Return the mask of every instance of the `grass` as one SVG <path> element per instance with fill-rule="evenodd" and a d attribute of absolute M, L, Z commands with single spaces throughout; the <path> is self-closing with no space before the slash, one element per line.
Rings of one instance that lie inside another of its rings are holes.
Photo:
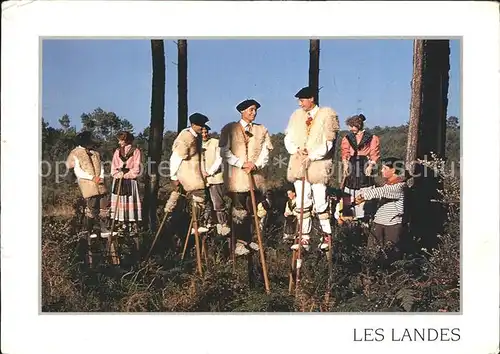
<path fill-rule="evenodd" d="M 90 270 L 84 262 L 85 240 L 79 239 L 77 218 L 70 218 L 68 213 L 45 213 L 42 222 L 42 311 L 47 312 L 301 312 L 392 312 L 407 311 L 416 312 L 459 311 L 460 298 L 459 283 L 460 266 L 459 211 L 452 208 L 446 228 L 447 232 L 440 236 L 439 247 L 431 252 L 420 248 L 415 244 L 402 260 L 390 264 L 377 252 L 366 247 L 366 232 L 350 226 L 336 227 L 333 245 L 333 283 L 329 298 L 324 297 L 327 292 L 328 267 L 325 255 L 315 252 L 307 253 L 301 273 L 301 290 L 296 296 L 288 294 L 288 284 L 291 255 L 289 247 L 281 242 L 282 230 L 280 224 L 264 235 L 266 259 L 272 293 L 265 293 L 258 253 L 254 254 L 250 274 L 246 257 L 237 259 L 236 269 L 224 258 L 224 245 L 222 241 L 214 242 L 209 248 L 208 266 L 204 265 L 204 274 L 200 277 L 196 272 L 195 255 L 191 243 L 185 260 L 180 259 L 185 233 L 181 227 L 175 230 L 167 226 L 154 255 L 149 260 L 134 267 L 131 258 L 131 240 L 122 238 L 122 271 L 104 265 Z M 141 233 L 142 256 L 148 251 L 154 234 Z M 186 219 L 174 220 L 175 225 L 187 225 Z"/>

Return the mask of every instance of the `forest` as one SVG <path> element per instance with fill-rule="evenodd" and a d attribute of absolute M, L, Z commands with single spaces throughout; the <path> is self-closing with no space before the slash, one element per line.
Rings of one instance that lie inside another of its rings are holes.
<path fill-rule="evenodd" d="M 105 184 L 110 187 L 110 160 L 117 145 L 116 134 L 124 129 L 135 134 L 134 144 L 141 149 L 144 169 L 138 180 L 145 207 L 145 220 L 140 234 L 141 262 L 133 259 L 131 241 L 125 238 L 120 241 L 121 264 L 119 268 L 110 266 L 104 257 L 97 268 L 90 269 L 85 260 L 85 240 L 80 237 L 83 202 L 74 174 L 65 167 L 66 158 L 75 145 L 74 140 L 78 132 L 73 117 L 64 114 L 59 120 L 59 126 L 50 126 L 42 117 L 42 312 L 135 312 L 139 311 L 158 312 L 295 312 L 460 312 L 460 131 L 459 118 L 446 115 L 447 85 L 434 86 L 436 78 L 448 77 L 449 62 L 443 59 L 449 51 L 448 41 L 428 40 L 415 40 L 412 96 L 408 124 L 392 127 L 368 126 L 367 130 L 380 137 L 382 157 L 394 156 L 406 161 L 417 160 L 419 165 L 433 172 L 422 182 L 415 178 L 409 203 L 414 205 L 408 236 L 408 246 L 403 259 L 392 263 L 384 262 L 384 256 L 366 247 L 367 231 L 358 225 L 334 225 L 333 252 L 331 269 L 322 255 L 313 253 L 307 256 L 302 269 L 300 294 L 289 294 L 290 249 L 280 241 L 283 233 L 282 218 L 263 233 L 266 260 L 271 288 L 269 295 L 265 292 L 258 255 L 248 262 L 238 260 L 234 266 L 224 258 L 220 241 L 209 241 L 203 264 L 203 276 L 197 273 L 193 242 L 189 242 L 187 256 L 182 260 L 181 253 L 189 223 L 189 212 L 180 212 L 166 221 L 152 257 L 144 259 L 163 218 L 163 208 L 172 189 L 168 174 L 168 162 L 173 141 L 179 131 L 164 131 L 164 100 L 165 70 L 162 41 L 151 40 L 153 64 L 151 122 L 150 127 L 135 127 L 116 113 L 97 108 L 78 117 L 83 129 L 91 131 L 97 140 L 105 168 Z M 277 195 L 276 212 L 282 216 L 285 201 L 286 153 L 282 133 L 272 134 L 273 149 L 266 172 L 269 186 Z M 182 54 L 186 55 L 186 41 L 179 40 L 179 130 L 187 126 L 187 109 Z M 311 40 L 310 85 L 317 88 L 319 41 Z M 331 188 L 338 188 L 340 178 L 335 171 L 330 183 Z M 338 138 L 333 161 L 340 161 Z M 327 289 L 329 270 L 334 280 Z M 424 100 L 429 95 L 435 100 Z"/>

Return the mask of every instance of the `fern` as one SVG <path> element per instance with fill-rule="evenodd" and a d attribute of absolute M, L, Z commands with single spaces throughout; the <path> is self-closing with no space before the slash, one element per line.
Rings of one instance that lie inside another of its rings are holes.
<path fill-rule="evenodd" d="M 415 296 L 416 295 L 416 291 L 411 289 L 403 288 L 396 293 L 396 299 L 400 300 L 401 301 L 401 305 L 404 309 L 405 311 L 410 312 L 414 303 L 417 300 Z"/>

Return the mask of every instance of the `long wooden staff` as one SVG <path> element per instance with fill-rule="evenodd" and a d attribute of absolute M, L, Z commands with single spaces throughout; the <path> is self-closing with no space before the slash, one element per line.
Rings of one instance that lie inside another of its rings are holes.
<path fill-rule="evenodd" d="M 201 258 L 200 239 L 198 230 L 198 226 L 197 209 L 196 203 L 193 199 L 192 202 L 192 221 L 195 233 L 195 244 L 197 261 L 197 265 L 198 271 L 201 277 L 203 275 L 202 268 Z"/>
<path fill-rule="evenodd" d="M 255 226 L 257 232 L 257 236 L 259 245 L 259 250 L 261 262 L 264 278 L 266 293 L 270 294 L 270 286 L 268 276 L 267 267 L 265 259 L 264 248 L 262 237 L 257 214 L 257 210 L 255 194 L 254 187 L 254 181 L 252 173 L 249 173 L 248 176 L 249 177 L 250 191 L 252 203 Z"/>
<path fill-rule="evenodd" d="M 191 234 L 191 231 L 193 223 L 193 218 L 191 217 L 188 229 L 185 240 L 183 251 L 181 256 L 181 260 L 183 260 L 185 255 L 185 253 L 187 249 L 188 242 Z"/>
<path fill-rule="evenodd" d="M 235 253 L 236 245 L 236 237 L 234 229 L 235 221 L 234 223 L 234 218 L 233 214 L 234 210 L 233 202 L 231 205 L 231 234 L 230 249 L 231 259 L 233 267 L 233 272 L 236 272 L 236 257 Z"/>
<path fill-rule="evenodd" d="M 291 265 L 289 273 L 289 294 L 291 294 L 293 289 L 294 281 L 294 275 L 296 263 L 296 252 L 294 249 L 292 252 L 292 256 Z M 297 239 L 297 234 L 299 234 L 299 229 L 298 229 L 300 221 L 296 224 L 295 231 L 295 235 L 294 244 L 296 243 Z"/>
<path fill-rule="evenodd" d="M 115 264 L 119 264 L 120 262 L 118 257 L 116 256 L 115 241 L 113 234 L 114 233 L 115 221 L 117 217 L 118 206 L 120 201 L 120 196 L 123 178 L 119 178 L 119 180 L 117 190 L 117 198 L 114 212 L 111 227 L 110 234 L 108 237 L 107 247 L 106 251 L 109 255 L 110 250 L 111 251 L 111 255 L 112 263 Z"/>

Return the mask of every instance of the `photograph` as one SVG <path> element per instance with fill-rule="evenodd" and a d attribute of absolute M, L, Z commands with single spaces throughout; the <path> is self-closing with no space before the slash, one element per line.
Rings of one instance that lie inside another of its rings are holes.
<path fill-rule="evenodd" d="M 451 38 L 427 39 L 394 37 L 381 39 L 174 39 L 41 39 L 42 60 L 41 183 L 42 232 L 41 237 L 41 312 L 461 312 L 461 39 Z"/>
<path fill-rule="evenodd" d="M 277 1 L 7 1 L 2 3 L 1 180 L 1 353 L 86 354 L 90 351 L 110 353 L 255 354 L 281 353 L 468 354 L 500 354 L 500 177 L 498 139 L 500 128 L 500 4 L 486 1 Z"/>

